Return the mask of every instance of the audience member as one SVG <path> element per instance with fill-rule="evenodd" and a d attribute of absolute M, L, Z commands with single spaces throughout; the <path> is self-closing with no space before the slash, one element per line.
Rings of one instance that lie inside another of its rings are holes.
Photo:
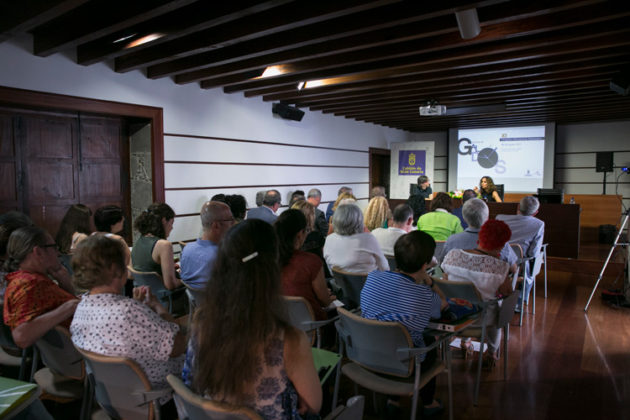
<path fill-rule="evenodd" d="M 304 200 L 306 199 L 305 194 L 303 190 L 295 190 L 291 195 L 289 202 L 289 208 L 297 201 Z"/>
<path fill-rule="evenodd" d="M 36 226 L 26 226 L 13 231 L 7 245 L 7 258 L 4 264 L 4 270 L 9 273 L 5 276 L 7 287 L 5 292 L 3 314 L 5 324 L 11 328 L 14 342 L 23 349 L 31 345 L 48 331 L 58 324 L 68 327 L 78 302 L 68 272 L 59 262 L 57 245 L 46 231 Z"/>
<path fill-rule="evenodd" d="M 479 188 L 475 185 L 474 190 L 477 194 L 479 194 L 482 199 L 488 202 L 502 202 L 501 198 L 494 183 L 492 178 L 488 176 L 485 176 L 480 179 L 480 183 Z"/>
<path fill-rule="evenodd" d="M 282 213 L 275 222 L 274 228 L 278 237 L 282 286 L 282 294 L 289 296 L 300 296 L 305 298 L 311 306 L 317 320 L 328 319 L 324 308 L 337 298 L 330 293 L 325 280 L 322 261 L 316 255 L 301 250 L 307 236 L 308 228 L 307 219 L 301 211 L 296 209 L 291 209 Z"/>
<path fill-rule="evenodd" d="M 314 229 L 318 231 L 325 237 L 328 233 L 329 222 L 326 218 L 325 213 L 318 208 L 321 202 L 322 194 L 320 190 L 316 188 L 314 188 L 308 191 L 307 201 L 314 207 L 315 212 L 315 216 Z"/>
<path fill-rule="evenodd" d="M 146 286 L 133 288 L 133 299 L 120 294 L 127 278 L 124 247 L 120 242 L 102 235 L 94 235 L 79 244 L 72 260 L 75 285 L 80 288 L 89 290 L 88 294 L 84 295 L 77 307 L 70 329 L 74 345 L 82 349 L 103 355 L 129 358 L 137 363 L 145 374 L 154 389 L 162 389 L 168 387 L 165 377 L 170 373 L 176 374 L 181 371 L 186 347 L 186 338 L 170 315 Z M 163 397 L 159 403 L 164 404 L 171 397 Z"/>
<path fill-rule="evenodd" d="M 277 217 L 276 213 L 279 208 L 281 204 L 281 194 L 276 190 L 268 190 L 265 195 L 263 201 L 262 206 L 255 208 L 249 210 L 247 214 L 247 219 L 259 219 L 265 221 L 270 224 L 274 223 Z"/>
<path fill-rule="evenodd" d="M 538 213 L 540 203 L 536 197 L 531 196 L 527 196 L 522 198 L 519 204 L 519 214 L 515 215 L 507 215 L 503 214 L 497 215 L 496 219 L 503 221 L 509 226 L 512 232 L 510 242 L 519 244 L 522 247 L 525 257 L 539 257 L 543 243 L 545 223 L 534 216 Z M 527 265 L 524 275 L 525 303 L 527 304 L 534 279 L 540 271 L 540 262 L 534 266 Z M 520 305 L 521 299 L 518 300 Z"/>
<path fill-rule="evenodd" d="M 264 197 L 267 191 L 263 190 L 262 191 L 258 191 L 256 194 L 255 201 L 256 206 L 259 207 L 263 205 L 263 203 Z"/>
<path fill-rule="evenodd" d="M 426 200 L 423 195 L 415 194 L 411 194 L 407 200 L 407 204 L 412 208 L 413 212 L 413 226 L 416 227 L 418 219 L 427 212 L 426 207 Z"/>
<path fill-rule="evenodd" d="M 323 256 L 323 249 L 325 242 L 326 236 L 315 229 L 315 208 L 307 201 L 297 201 L 291 208 L 302 212 L 306 218 L 307 224 L 307 235 L 301 250 L 307 252 L 314 254 L 319 257 L 323 266 L 325 278 L 330 278 L 332 276 Z"/>
<path fill-rule="evenodd" d="M 386 194 L 386 190 L 384 186 L 374 186 L 371 191 L 370 194 L 370 199 L 371 199 L 375 197 L 382 197 L 387 198 Z"/>
<path fill-rule="evenodd" d="M 23 213 L 15 211 L 10 211 L 0 216 L 0 306 L 2 306 L 4 301 L 4 295 L 6 288 L 6 282 L 5 277 L 7 273 L 3 267 L 5 261 L 7 257 L 7 245 L 11 234 L 16 230 L 22 227 L 32 226 L 33 224 L 32 220 Z"/>
<path fill-rule="evenodd" d="M 488 207 L 484 201 L 476 197 L 465 202 L 462 207 L 464 219 L 468 222 L 468 226 L 463 232 L 452 235 L 447 239 L 442 250 L 441 255 L 437 256 L 438 260 L 442 261 L 445 255 L 452 249 L 471 249 L 477 246 L 480 228 L 489 219 L 489 211 Z M 507 262 L 511 267 L 511 272 L 515 272 L 518 258 L 508 243 L 506 243 L 500 253 L 500 259 Z"/>
<path fill-rule="evenodd" d="M 450 235 L 464 231 L 458 218 L 450 213 L 452 206 L 451 196 L 441 191 L 431 202 L 431 212 L 425 214 L 418 219 L 417 225 L 418 229 L 427 232 L 437 241 L 445 241 Z"/>
<path fill-rule="evenodd" d="M 365 318 L 378 320 L 399 322 L 408 330 L 416 347 L 424 347 L 433 343 L 434 337 L 423 335 L 430 318 L 440 318 L 442 309 L 448 306 L 444 297 L 426 271 L 431 261 L 435 248 L 435 242 L 431 236 L 421 231 L 414 231 L 400 237 L 395 244 L 394 252 L 398 271 L 372 272 L 368 276 L 360 297 L 362 314 Z M 436 381 L 435 376 L 419 391 L 424 407 L 424 416 L 433 415 L 442 409 L 440 402 L 434 399 Z M 435 348 L 426 354 L 418 356 L 422 362 L 421 369 L 423 371 L 433 364 L 437 358 L 437 353 Z"/>
<path fill-rule="evenodd" d="M 94 223 L 98 234 L 102 234 L 110 238 L 118 240 L 126 246 L 126 262 L 128 266 L 131 264 L 131 254 L 127 243 L 123 237 L 119 235 L 123 230 L 125 220 L 123 211 L 121 207 L 113 205 L 109 205 L 98 208 L 94 214 Z"/>
<path fill-rule="evenodd" d="M 215 201 L 208 201 L 202 206 L 200 214 L 203 232 L 201 237 L 194 242 L 186 245 L 183 249 L 180 262 L 181 268 L 181 278 L 182 282 L 196 289 L 201 289 L 205 288 L 212 270 L 216 257 L 219 245 L 226 233 L 234 223 L 234 219 L 230 210 L 227 204 Z"/>
<path fill-rule="evenodd" d="M 389 270 L 389 265 L 375 237 L 370 232 L 364 232 L 363 215 L 359 207 L 354 204 L 343 204 L 338 207 L 334 213 L 332 223 L 335 232 L 327 236 L 324 248 L 324 257 L 329 267 L 337 267 L 347 272 L 360 273 L 368 273 L 375 270 Z"/>
<path fill-rule="evenodd" d="M 392 226 L 385 228 L 378 228 L 373 230 L 372 233 L 379 243 L 381 249 L 385 255 L 394 255 L 394 245 L 399 237 L 409 232 L 413 229 L 413 211 L 408 204 L 400 204 L 394 209 Z"/>
<path fill-rule="evenodd" d="M 236 223 L 238 223 L 245 219 L 247 212 L 247 202 L 244 196 L 236 194 L 226 196 L 225 202 L 230 208 L 233 217 Z"/>
<path fill-rule="evenodd" d="M 510 268 L 508 263 L 500 259 L 500 254 L 511 235 L 510 228 L 503 222 L 496 220 L 489 220 L 480 228 L 478 246 L 474 249 L 452 249 L 445 257 L 442 263 L 445 280 L 457 282 L 468 281 L 472 282 L 479 293 L 483 301 L 492 301 L 499 295 L 507 296 L 512 292 L 512 278 L 508 274 Z M 488 314 L 485 318 L 488 350 L 484 356 L 484 362 L 490 369 L 498 359 L 498 352 L 501 336 L 501 329 L 497 327 L 498 305 L 494 302 L 487 307 Z M 473 350 L 471 341 L 462 341 L 462 350 L 471 355 Z"/>
<path fill-rule="evenodd" d="M 141 235 L 135 242 L 131 253 L 133 269 L 142 272 L 155 272 L 161 275 L 166 288 L 172 290 L 182 285 L 176 274 L 172 246 L 170 242 L 166 239 L 169 235 L 173 228 L 175 214 L 172 208 L 164 203 L 153 203 L 135 220 L 135 228 Z"/>
<path fill-rule="evenodd" d="M 370 231 L 372 231 L 377 228 L 387 228 L 389 220 L 392 216 L 387 199 L 383 196 L 376 196 L 370 200 L 364 212 L 364 219 L 366 228 Z"/>
<path fill-rule="evenodd" d="M 222 402 L 251 407 L 264 418 L 297 418 L 298 414 L 317 413 L 321 406 L 322 392 L 313 360 L 309 341 L 304 333 L 290 326 L 287 321 L 286 309 L 280 293 L 280 272 L 278 264 L 278 243 L 271 225 L 260 220 L 248 219 L 230 229 L 220 247 L 212 275 L 205 292 L 205 302 L 195 315 L 183 374 L 184 382 L 197 393 Z"/>
<path fill-rule="evenodd" d="M 91 211 L 87 206 L 80 204 L 75 204 L 70 207 L 62 219 L 59 230 L 56 236 L 55 240 L 62 254 L 69 254 L 75 249 L 77 244 L 88 237 L 92 232 L 90 219 L 92 215 Z"/>
<path fill-rule="evenodd" d="M 336 208 L 336 204 L 338 204 L 338 197 L 335 201 L 331 201 L 328 206 L 325 214 L 327 223 L 330 223 L 332 217 L 334 212 L 334 208 Z M 346 186 L 342 186 L 338 191 L 338 195 L 337 197 L 341 196 L 344 193 L 348 193 L 353 197 L 353 192 L 352 188 Z"/>
<path fill-rule="evenodd" d="M 462 198 L 462 206 L 452 209 L 451 213 L 459 218 L 462 228 L 465 229 L 469 226 L 468 225 L 463 216 L 463 205 L 469 200 L 478 196 L 472 189 L 468 189 L 463 191 Z"/>
<path fill-rule="evenodd" d="M 213 195 L 210 199 L 210 201 L 226 202 L 226 195 L 222 193 L 221 193 Z"/>

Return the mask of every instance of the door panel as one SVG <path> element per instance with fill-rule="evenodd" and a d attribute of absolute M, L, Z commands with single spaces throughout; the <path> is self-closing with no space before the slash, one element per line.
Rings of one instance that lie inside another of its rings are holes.
<path fill-rule="evenodd" d="M 4 113 L 0 113 L 0 212 L 4 212 L 12 210 L 22 210 L 21 198 L 19 188 L 19 183 L 20 163 L 17 157 L 15 144 L 13 124 L 14 124 L 12 116 Z"/>

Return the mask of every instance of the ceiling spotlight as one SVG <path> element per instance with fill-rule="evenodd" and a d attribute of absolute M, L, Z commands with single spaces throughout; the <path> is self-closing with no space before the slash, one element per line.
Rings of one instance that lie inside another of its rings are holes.
<path fill-rule="evenodd" d="M 302 81 L 300 82 L 298 82 L 297 87 L 298 91 L 303 89 L 305 86 L 306 82 Z"/>
<path fill-rule="evenodd" d="M 470 39 L 474 38 L 479 34 L 481 30 L 477 12 L 475 8 L 467 9 L 468 10 L 459 11 L 455 13 L 461 37 L 464 39 Z"/>
<path fill-rule="evenodd" d="M 134 34 L 136 33 L 130 35 L 124 36 L 113 41 L 112 43 L 119 43 L 131 38 L 137 35 L 138 34 Z"/>
<path fill-rule="evenodd" d="M 140 38 L 136 40 L 131 42 L 125 46 L 125 49 L 128 49 L 136 47 L 153 41 L 163 37 L 166 35 L 162 33 L 153 33 L 148 35 L 147 35 Z"/>

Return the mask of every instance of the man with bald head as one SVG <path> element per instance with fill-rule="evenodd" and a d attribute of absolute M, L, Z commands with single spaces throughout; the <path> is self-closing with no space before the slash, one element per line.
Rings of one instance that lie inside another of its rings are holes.
<path fill-rule="evenodd" d="M 182 253 L 180 262 L 182 282 L 194 288 L 203 289 L 210 278 L 214 262 L 215 261 L 219 244 L 229 229 L 234 223 L 234 219 L 228 205 L 222 202 L 216 201 L 208 201 L 202 205 L 200 216 L 203 230 L 202 236 L 196 241 L 185 246 Z"/>

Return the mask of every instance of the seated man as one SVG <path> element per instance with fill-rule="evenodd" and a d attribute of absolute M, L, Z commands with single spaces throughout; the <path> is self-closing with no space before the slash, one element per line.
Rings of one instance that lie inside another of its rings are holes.
<path fill-rule="evenodd" d="M 7 286 L 4 304 L 4 321 L 11 329 L 14 342 L 21 348 L 25 348 L 33 344 L 48 331 L 59 324 L 68 328 L 79 300 L 74 296 L 74 291 L 68 271 L 59 263 L 57 245 L 47 232 L 37 226 L 28 226 L 16 230 L 11 234 L 7 247 L 7 260 L 4 268 L 10 273 L 6 275 Z M 58 281 L 59 286 L 52 281 L 50 277 Z"/>
<path fill-rule="evenodd" d="M 458 207 L 453 209 L 451 213 L 459 218 L 463 229 L 465 229 L 469 226 L 463 217 L 463 205 L 469 200 L 478 196 L 472 189 L 468 189 L 463 192 L 462 197 L 462 207 Z"/>
<path fill-rule="evenodd" d="M 246 217 L 248 219 L 260 219 L 265 221 L 269 223 L 269 224 L 273 224 L 277 218 L 276 212 L 281 205 L 281 194 L 276 190 L 268 190 L 265 194 L 263 199 L 262 206 L 255 208 L 249 210 Z"/>
<path fill-rule="evenodd" d="M 481 226 L 489 219 L 489 210 L 487 205 L 483 200 L 476 198 L 472 198 L 467 201 L 462 208 L 463 210 L 463 216 L 469 226 L 463 232 L 450 236 L 446 241 L 441 253 L 437 257 L 440 263 L 451 249 L 473 249 L 477 247 Z M 501 250 L 500 259 L 507 262 L 511 267 L 510 271 L 515 273 L 518 257 L 507 242 Z"/>
<path fill-rule="evenodd" d="M 180 261 L 182 282 L 196 289 L 203 289 L 210 278 L 219 245 L 225 234 L 233 224 L 234 220 L 229 206 L 224 203 L 216 201 L 208 201 L 202 206 L 200 214 L 203 231 L 202 237 L 184 247 Z"/>
<path fill-rule="evenodd" d="M 431 236 L 421 231 L 413 231 L 400 237 L 394 247 L 396 262 L 399 272 L 383 271 L 374 271 L 369 274 L 360 296 L 362 314 L 365 318 L 378 320 L 399 322 L 408 330 L 416 348 L 431 344 L 433 340 L 430 336 L 423 337 L 423 333 L 430 318 L 439 318 L 442 310 L 448 306 L 445 297 L 433 284 L 433 280 L 426 272 L 435 250 L 435 242 Z M 440 409 L 440 403 L 434 399 L 435 385 L 434 377 L 420 391 L 425 415 L 431 415 Z M 421 369 L 423 370 L 432 364 L 438 355 L 435 349 L 421 357 L 422 362 Z"/>
<path fill-rule="evenodd" d="M 408 204 L 400 204 L 394 209 L 393 216 L 393 221 L 392 226 L 385 228 L 377 228 L 372 231 L 372 233 L 376 238 L 382 250 L 385 255 L 394 256 L 394 245 L 400 236 L 409 233 L 413 228 L 413 211 Z"/>
<path fill-rule="evenodd" d="M 326 218 L 325 213 L 318 208 L 321 202 L 322 194 L 320 190 L 316 188 L 314 188 L 308 191 L 307 201 L 314 207 L 315 212 L 315 216 L 314 229 L 318 232 L 325 237 L 328 233 L 329 225 L 328 221 Z"/>
<path fill-rule="evenodd" d="M 333 208 L 336 200 L 332 200 L 329 204 L 326 211 L 325 216 L 327 222 L 329 222 L 334 212 Z M 342 194 L 346 192 L 352 194 L 353 192 L 352 188 L 346 186 L 342 186 L 338 191 L 338 195 L 337 198 Z"/>
<path fill-rule="evenodd" d="M 507 215 L 503 214 L 497 215 L 496 219 L 503 221 L 510 227 L 512 234 L 510 241 L 512 243 L 518 243 L 522 248 L 525 257 L 539 257 L 544 235 L 544 222 L 534 217 L 537 214 L 540 204 L 537 198 L 532 196 L 527 196 L 522 198 L 519 204 L 519 214 L 515 215 Z M 528 265 L 524 274 L 525 281 L 524 285 L 525 297 L 525 303 L 527 303 L 535 276 L 540 272 L 540 263 L 535 266 Z"/>

